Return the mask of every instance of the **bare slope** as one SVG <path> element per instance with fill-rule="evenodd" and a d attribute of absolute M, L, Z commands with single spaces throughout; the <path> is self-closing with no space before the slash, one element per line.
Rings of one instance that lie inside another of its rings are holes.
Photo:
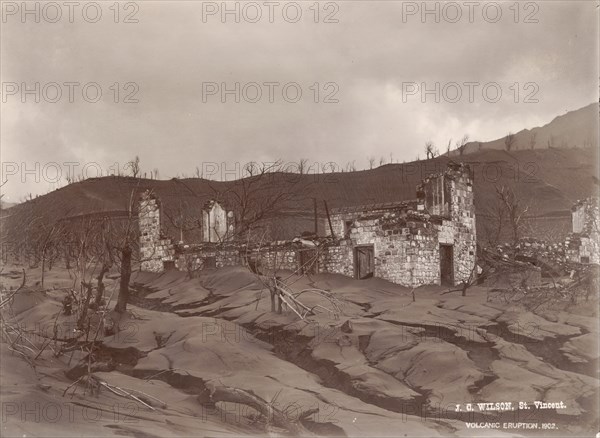
<path fill-rule="evenodd" d="M 514 142 L 511 150 L 538 149 L 559 148 L 563 149 L 575 147 L 584 148 L 598 148 L 599 107 L 597 103 L 593 103 L 582 108 L 568 112 L 555 118 L 548 124 L 530 129 L 524 129 L 514 134 Z M 466 144 L 465 153 L 471 153 L 483 149 L 506 149 L 505 136 L 492 141 L 484 142 L 473 141 Z M 450 155 L 456 155 L 458 151 L 452 151 Z"/>
<path fill-rule="evenodd" d="M 512 185 L 520 198 L 531 204 L 534 215 L 568 217 L 570 207 L 577 200 L 597 193 L 597 153 L 595 149 L 564 149 L 522 150 L 511 152 L 500 150 L 488 150 L 451 158 L 471 164 L 475 181 L 475 201 L 477 211 L 482 221 L 495 202 L 495 185 Z M 151 188 L 160 197 L 165 211 L 174 216 L 182 209 L 188 217 L 198 217 L 205 202 L 228 190 L 240 192 L 244 184 L 237 181 L 225 182 L 211 182 L 200 178 L 156 180 L 112 176 L 92 179 L 72 184 L 3 212 L 3 228 L 8 234 L 22 232 L 24 226 L 34 217 L 43 217 L 49 223 L 64 217 L 86 214 L 124 214 L 132 195 Z M 375 169 L 355 172 L 301 175 L 297 174 L 273 173 L 254 187 L 259 190 L 258 199 L 265 194 L 284 191 L 295 194 L 282 209 L 294 212 L 303 211 L 306 219 L 291 232 L 299 232 L 312 229 L 311 220 L 313 197 L 317 199 L 320 215 L 325 214 L 322 201 L 326 200 L 330 208 L 342 206 L 394 201 L 401 199 L 414 199 L 416 186 L 424 176 L 444 169 L 449 157 L 438 157 L 431 160 L 385 165 Z M 233 208 L 238 205 L 230 194 L 223 200 Z M 175 238 L 175 234 L 169 221 L 166 217 L 164 225 Z"/>

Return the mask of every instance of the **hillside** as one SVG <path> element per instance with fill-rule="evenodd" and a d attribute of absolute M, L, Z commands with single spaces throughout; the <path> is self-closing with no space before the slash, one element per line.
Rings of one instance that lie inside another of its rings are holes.
<path fill-rule="evenodd" d="M 596 149 L 584 148 L 560 149 L 519 150 L 510 153 L 503 150 L 484 150 L 452 159 L 468 163 L 472 166 L 475 183 L 475 201 L 478 218 L 478 228 L 484 225 L 491 208 L 495 203 L 495 185 L 510 185 L 523 201 L 531 205 L 531 213 L 536 219 L 547 218 L 561 222 L 563 228 L 568 225 L 571 205 L 577 200 L 598 193 L 593 179 L 598 175 Z M 172 217 L 184 211 L 186 216 L 199 217 L 204 203 L 220 194 L 221 200 L 235 208 L 234 196 L 222 193 L 234 191 L 238 193 L 247 185 L 238 181 L 214 182 L 199 178 L 156 180 L 112 176 L 91 179 L 69 185 L 3 212 L 3 232 L 10 235 L 18 231 L 34 217 L 44 217 L 48 224 L 60 218 L 88 214 L 106 213 L 121 214 L 126 210 L 132 193 L 151 189 L 160 197 L 165 211 Z M 274 173 L 255 184 L 256 201 L 260 203 L 260 197 L 279 192 L 294 192 L 284 209 L 290 212 L 291 219 L 304 217 L 304 222 L 293 229 L 294 233 L 312 229 L 313 198 L 317 198 L 320 215 L 324 214 L 323 199 L 331 209 L 336 207 L 414 199 L 416 185 L 428 174 L 443 170 L 450 159 L 446 157 L 437 157 L 431 160 L 400 164 L 388 164 L 372 170 L 352 172 L 309 175 Z M 170 225 L 166 219 L 165 227 L 169 229 Z"/>
<path fill-rule="evenodd" d="M 16 203 L 5 202 L 0 200 L 0 210 L 5 210 L 14 206 L 18 204 Z"/>
<path fill-rule="evenodd" d="M 582 108 L 568 112 L 555 118 L 548 124 L 530 129 L 524 129 L 514 134 L 514 141 L 511 150 L 541 149 L 556 148 L 598 148 L 599 108 L 597 103 L 593 103 Z M 489 149 L 506 150 L 505 137 L 486 142 L 473 141 L 466 144 L 464 153 L 473 153 L 480 150 Z M 452 150 L 449 155 L 454 156 L 458 155 L 458 150 Z"/>

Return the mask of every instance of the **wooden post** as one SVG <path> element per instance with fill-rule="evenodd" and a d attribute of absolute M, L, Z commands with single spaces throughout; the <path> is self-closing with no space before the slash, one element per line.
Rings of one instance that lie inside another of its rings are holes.
<path fill-rule="evenodd" d="M 315 236 L 318 236 L 318 225 L 317 206 L 317 202 L 316 198 L 313 197 L 314 213 L 314 232 Z"/>
<path fill-rule="evenodd" d="M 279 291 L 277 291 L 277 300 L 278 298 L 277 305 L 277 314 L 282 314 L 282 303 L 281 292 Z"/>
<path fill-rule="evenodd" d="M 274 278 L 268 280 L 268 287 L 270 292 L 271 304 L 271 312 L 275 313 L 276 307 L 275 305 L 277 293 L 276 285 L 276 281 Z"/>
<path fill-rule="evenodd" d="M 333 230 L 333 229 L 329 212 L 327 204 L 327 203 L 324 199 L 324 205 L 327 217 L 330 230 L 332 238 L 336 239 L 335 238 L 335 234 Z"/>

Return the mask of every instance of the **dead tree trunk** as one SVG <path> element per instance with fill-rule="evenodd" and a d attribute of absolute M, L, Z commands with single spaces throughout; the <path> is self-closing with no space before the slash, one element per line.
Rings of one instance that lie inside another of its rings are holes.
<path fill-rule="evenodd" d="M 41 286 L 42 290 L 44 288 L 45 272 L 46 251 L 46 250 L 45 246 L 42 251 L 41 270 Z"/>
<path fill-rule="evenodd" d="M 70 268 L 71 270 L 71 263 L 70 265 L 71 260 L 70 249 L 68 244 L 67 243 L 65 250 L 65 268 L 69 270 Z"/>
<path fill-rule="evenodd" d="M 275 288 L 270 287 L 269 290 L 270 290 L 271 304 L 271 312 L 275 313 L 275 302 L 276 292 Z"/>
<path fill-rule="evenodd" d="M 77 323 L 77 328 L 83 331 L 85 320 L 87 316 L 88 309 L 92 294 L 92 284 L 90 283 L 82 282 L 82 286 L 86 289 L 86 295 L 84 300 L 81 304 L 80 313 Z"/>
<path fill-rule="evenodd" d="M 467 290 L 469 286 L 469 283 L 467 281 L 463 281 L 462 284 L 462 289 L 461 296 L 465 297 L 466 295 Z"/>
<path fill-rule="evenodd" d="M 131 274 L 131 261 L 132 251 L 130 246 L 127 244 L 121 249 L 121 267 L 120 272 L 121 274 L 119 292 L 117 303 L 114 310 L 119 313 L 124 313 L 129 299 L 129 285 Z"/>
<path fill-rule="evenodd" d="M 281 297 L 281 293 L 278 289 L 277 282 L 277 278 L 271 278 L 268 283 L 268 287 L 270 292 L 271 302 L 271 312 L 276 312 L 281 315 L 282 309 L 283 301 Z M 277 303 L 277 311 L 276 308 L 276 301 Z"/>
<path fill-rule="evenodd" d="M 97 277 L 97 291 L 95 299 L 95 305 L 98 309 L 101 305 L 105 288 L 103 281 L 104 276 L 108 271 L 110 267 L 107 263 L 103 264 L 103 265 L 99 274 Z"/>
<path fill-rule="evenodd" d="M 277 291 L 277 312 L 278 314 L 282 314 L 282 301 L 281 292 Z"/>

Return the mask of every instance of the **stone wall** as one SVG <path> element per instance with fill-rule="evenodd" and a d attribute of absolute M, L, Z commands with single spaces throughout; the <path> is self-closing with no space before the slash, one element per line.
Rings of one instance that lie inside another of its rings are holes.
<path fill-rule="evenodd" d="M 428 177 L 417 189 L 417 200 L 334 210 L 331 219 L 334 236 L 320 246 L 316 271 L 355 276 L 355 247 L 367 245 L 373 247 L 373 275 L 408 287 L 440 283 L 440 244 L 453 245 L 453 277 L 455 285 L 470 277 L 475 265 L 476 237 L 472 182 L 467 165 L 451 164 L 445 172 Z M 231 266 L 245 263 L 239 248 L 231 243 L 198 245 L 194 248 L 174 248 L 169 239 L 164 238 L 160 232 L 160 206 L 158 200 L 147 194 L 140 204 L 141 252 L 148 260 L 142 263 L 142 269 L 157 272 L 164 270 L 163 261 L 175 261 L 175 266 L 181 270 Z M 289 242 L 274 242 L 259 249 L 250 257 L 264 269 L 297 271 L 302 267 L 300 251 L 308 248 Z"/>
<path fill-rule="evenodd" d="M 598 198 L 589 198 L 577 202 L 572 209 L 572 221 L 573 231 L 566 239 L 565 243 L 566 249 L 565 254 L 568 261 L 575 263 L 589 263 L 600 264 L 600 248 L 599 215 Z"/>
<path fill-rule="evenodd" d="M 229 266 L 235 266 L 240 265 L 242 260 L 239 248 L 234 245 L 228 244 L 214 244 L 212 245 L 198 245 L 192 246 L 186 245 L 176 250 L 175 262 L 175 266 L 178 270 L 185 271 L 194 271 L 212 268 L 221 268 Z"/>
<path fill-rule="evenodd" d="M 240 247 L 230 243 L 217 244 L 184 245 L 176 251 L 175 262 L 175 267 L 182 271 L 191 270 L 193 271 L 212 268 L 221 268 L 229 266 L 246 265 L 248 259 L 257 264 L 261 270 L 286 270 L 295 271 L 299 269 L 299 248 L 294 248 L 291 244 L 287 245 L 268 246 L 248 252 Z"/>
<path fill-rule="evenodd" d="M 374 276 L 386 279 L 392 282 L 411 287 L 427 284 L 440 284 L 440 244 L 453 245 L 453 277 L 455 285 L 468 279 L 474 269 L 476 258 L 476 230 L 472 181 L 467 165 L 450 165 L 446 172 L 428 177 L 417 190 L 418 200 L 393 204 L 337 209 L 331 217 L 334 235 L 348 240 L 349 250 L 334 249 L 333 256 L 339 258 L 339 263 L 329 263 L 328 267 L 321 269 L 354 276 L 354 246 L 372 245 L 374 258 Z"/>
<path fill-rule="evenodd" d="M 138 214 L 140 238 L 140 262 L 142 271 L 157 272 L 162 272 L 164 269 L 164 262 L 173 261 L 175 253 L 174 247 L 171 240 L 163 236 L 161 229 L 161 219 L 160 202 L 151 192 L 147 191 L 141 195 Z"/>
<path fill-rule="evenodd" d="M 234 216 L 233 211 L 227 211 L 217 202 L 213 200 L 206 203 L 202 212 L 202 241 L 211 243 L 230 241 L 234 235 Z"/>
<path fill-rule="evenodd" d="M 291 247 L 287 247 L 273 247 L 261 248 L 259 252 L 260 264 L 261 268 L 269 270 L 286 270 L 295 271 L 299 269 L 299 263 L 297 249 Z"/>
<path fill-rule="evenodd" d="M 355 227 L 351 230 L 350 237 L 355 245 L 373 245 L 374 253 L 374 276 L 407 286 L 414 286 L 439 282 L 439 251 L 437 247 L 437 233 L 431 224 L 413 217 L 409 214 L 398 211 L 387 213 L 379 218 L 357 219 Z"/>
<path fill-rule="evenodd" d="M 600 264 L 600 250 L 598 240 L 598 235 L 591 237 L 573 234 L 566 239 L 566 249 L 565 253 L 567 261 L 574 263 L 589 263 Z"/>
<path fill-rule="evenodd" d="M 585 204 L 580 204 L 574 206 L 572 210 L 572 233 L 579 233 L 584 230 L 586 215 L 586 208 Z"/>
<path fill-rule="evenodd" d="M 354 276 L 354 261 L 352 240 L 347 239 L 332 242 L 327 245 L 319 252 L 318 261 L 318 273 L 332 273 L 345 275 L 350 277 Z"/>
<path fill-rule="evenodd" d="M 471 274 L 476 262 L 476 226 L 474 202 L 474 196 L 470 172 L 468 167 L 464 165 L 450 167 L 445 173 L 445 179 L 449 185 L 450 199 L 450 222 L 453 228 L 454 262 L 454 274 L 455 284 L 468 279 Z"/>

